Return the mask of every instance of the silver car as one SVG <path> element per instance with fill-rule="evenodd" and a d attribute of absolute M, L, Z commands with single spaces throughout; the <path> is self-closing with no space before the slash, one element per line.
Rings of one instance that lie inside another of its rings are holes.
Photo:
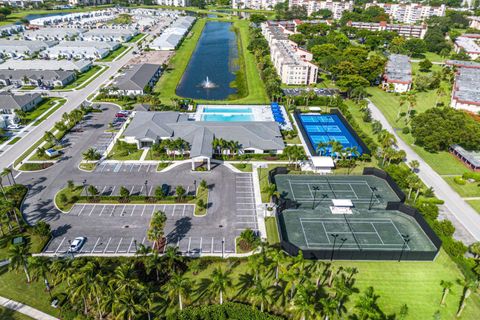
<path fill-rule="evenodd" d="M 86 240 L 86 238 L 84 237 L 77 237 L 71 242 L 69 250 L 67 251 L 70 253 L 78 252 L 81 248 L 85 242 Z"/>

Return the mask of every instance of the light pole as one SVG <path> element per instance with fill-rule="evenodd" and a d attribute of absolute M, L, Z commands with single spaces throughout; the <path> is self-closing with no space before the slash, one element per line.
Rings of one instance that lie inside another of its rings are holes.
<path fill-rule="evenodd" d="M 403 246 L 402 244 L 402 249 L 399 257 L 398 262 L 400 262 L 402 258 L 407 245 L 408 245 L 408 244 L 410 240 L 409 235 L 401 234 L 403 235 L 401 235 L 404 241 Z"/>
<path fill-rule="evenodd" d="M 194 189 L 195 195 L 197 192 L 197 186 L 196 188 L 197 182 L 195 178 L 194 183 Z"/>
<path fill-rule="evenodd" d="M 71 251 L 71 240 L 68 240 L 69 245 L 69 249 L 68 250 L 70 253 L 72 257 L 73 260 L 74 258 L 74 254 L 72 249 Z"/>
<path fill-rule="evenodd" d="M 88 197 L 88 192 L 86 188 L 86 185 L 87 181 L 85 178 L 82 183 L 83 183 L 83 187 L 87 197 Z"/>
<path fill-rule="evenodd" d="M 369 204 L 369 206 L 368 210 L 371 210 L 373 202 L 373 198 L 377 189 L 376 187 L 371 187 L 371 190 L 372 192 Z"/>
<path fill-rule="evenodd" d="M 146 190 L 145 192 L 146 194 L 146 197 L 148 197 L 148 180 L 145 180 L 145 184 L 144 182 Z"/>
<path fill-rule="evenodd" d="M 331 235 L 334 239 L 334 240 L 331 253 L 330 261 L 333 261 L 335 247 L 337 236 L 338 238 L 339 234 L 336 234 L 332 233 Z"/>
<path fill-rule="evenodd" d="M 224 259 L 224 247 L 225 241 L 226 240 L 222 239 L 222 259 Z"/>
<path fill-rule="evenodd" d="M 135 253 L 138 251 L 137 245 L 137 241 L 138 240 L 134 239 Z"/>
<path fill-rule="evenodd" d="M 313 186 L 314 194 L 313 202 L 312 206 L 312 210 L 314 210 L 315 206 L 316 196 L 317 192 L 319 189 L 319 187 L 317 186 Z"/>

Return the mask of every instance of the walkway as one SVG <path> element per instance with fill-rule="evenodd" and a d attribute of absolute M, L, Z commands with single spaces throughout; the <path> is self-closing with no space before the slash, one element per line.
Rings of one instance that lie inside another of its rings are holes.
<path fill-rule="evenodd" d="M 2 297 L 0 297 L 0 306 L 16 311 L 37 320 L 59 320 L 59 319 L 49 315 L 39 310 L 35 309 L 31 307 L 15 301 Z"/>
<path fill-rule="evenodd" d="M 480 215 L 454 191 L 440 175 L 436 172 L 406 143 L 399 137 L 393 128 L 381 112 L 371 101 L 367 99 L 369 103 L 369 107 L 372 113 L 372 117 L 380 122 L 384 128 L 395 135 L 398 147 L 406 152 L 408 161 L 416 160 L 420 163 L 418 175 L 426 185 L 434 188 L 436 196 L 445 202 L 444 207 L 448 208 L 447 218 L 452 221 L 456 228 L 460 227 L 467 230 L 474 239 L 465 239 L 463 236 L 461 240 L 467 244 L 480 240 Z M 458 234 L 462 234 L 461 229 Z"/>

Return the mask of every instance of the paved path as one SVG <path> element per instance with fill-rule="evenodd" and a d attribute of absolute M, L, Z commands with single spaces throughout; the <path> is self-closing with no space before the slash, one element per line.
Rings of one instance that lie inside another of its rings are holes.
<path fill-rule="evenodd" d="M 58 319 L 43 312 L 21 303 L 2 297 L 0 297 L 0 306 L 16 311 L 37 320 L 58 320 Z"/>
<path fill-rule="evenodd" d="M 398 147 L 406 152 L 408 161 L 416 160 L 420 163 L 418 175 L 426 185 L 434 188 L 436 196 L 445 202 L 445 206 L 452 215 L 458 220 L 462 227 L 466 229 L 476 241 L 480 241 L 480 214 L 478 213 L 448 185 L 446 181 L 425 162 L 414 150 L 399 137 L 393 128 L 378 108 L 369 100 L 369 107 L 372 113 L 372 117 L 380 122 L 384 128 L 395 135 Z"/>

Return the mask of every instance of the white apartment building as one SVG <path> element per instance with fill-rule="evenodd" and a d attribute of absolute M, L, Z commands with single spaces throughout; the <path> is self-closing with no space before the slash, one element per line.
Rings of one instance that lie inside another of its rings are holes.
<path fill-rule="evenodd" d="M 410 59 L 407 55 L 391 54 L 388 61 L 385 69 L 384 78 L 382 85 L 385 90 L 400 93 L 408 92 L 411 88 L 412 82 L 412 71 Z"/>
<path fill-rule="evenodd" d="M 367 3 L 366 8 L 373 6 L 377 6 L 384 9 L 391 19 L 404 23 L 414 23 L 425 20 L 433 16 L 445 16 L 446 6 L 442 4 L 441 6 L 436 7 L 414 3 L 403 4 L 393 3 L 380 3 L 374 2 L 372 3 Z"/>
<path fill-rule="evenodd" d="M 233 0 L 231 1 L 232 5 L 232 9 L 245 9 L 266 10 L 272 10 L 275 6 L 276 4 L 284 2 L 286 0 Z"/>
<path fill-rule="evenodd" d="M 35 7 L 39 5 L 39 4 L 43 4 L 43 0 L 0 0 L 0 4 L 2 5 L 14 7 L 20 7 L 22 8 L 30 6 Z"/>
<path fill-rule="evenodd" d="M 307 85 L 317 83 L 318 67 L 309 61 L 313 60 L 313 55 L 309 52 L 300 48 L 293 42 L 288 39 L 288 34 L 292 33 L 276 25 L 276 23 L 272 22 L 262 23 L 262 33 L 268 42 L 269 43 L 271 60 L 280 78 L 282 83 L 289 85 Z"/>
<path fill-rule="evenodd" d="M 159 5 L 170 6 L 185 7 L 189 5 L 191 1 L 187 0 L 156 0 L 156 4 Z"/>
<path fill-rule="evenodd" d="M 382 21 L 378 23 L 372 22 L 355 22 L 349 21 L 346 25 L 354 28 L 363 29 L 373 31 L 384 31 L 397 32 L 401 36 L 407 38 L 418 38 L 423 39 L 429 27 L 425 24 L 418 25 L 404 24 L 390 24 L 385 21 Z"/>
<path fill-rule="evenodd" d="M 336 2 L 329 0 L 325 1 L 313 0 L 289 0 L 289 7 L 295 6 L 305 6 L 309 15 L 317 11 L 322 9 L 326 9 L 330 10 L 333 14 L 333 19 L 340 19 L 344 11 L 352 11 L 354 5 L 353 1 L 346 1 Z"/>
<path fill-rule="evenodd" d="M 451 67 L 456 67 L 456 74 L 451 97 L 451 106 L 456 109 L 468 110 L 468 111 L 476 113 L 480 112 L 480 92 L 478 89 L 478 85 L 480 81 L 480 63 L 471 61 L 447 60 L 445 64 Z"/>
<path fill-rule="evenodd" d="M 480 34 L 464 34 L 456 39 L 455 41 L 454 48 L 455 52 L 459 53 L 459 52 L 463 51 L 467 54 L 468 54 L 470 58 L 474 60 L 480 57 Z"/>
<path fill-rule="evenodd" d="M 73 6 L 84 6 L 101 5 L 113 3 L 112 2 L 111 0 L 69 0 L 68 3 Z"/>
<path fill-rule="evenodd" d="M 471 16 L 469 17 L 470 21 L 469 27 L 475 29 L 480 30 L 480 17 L 475 16 Z"/>

